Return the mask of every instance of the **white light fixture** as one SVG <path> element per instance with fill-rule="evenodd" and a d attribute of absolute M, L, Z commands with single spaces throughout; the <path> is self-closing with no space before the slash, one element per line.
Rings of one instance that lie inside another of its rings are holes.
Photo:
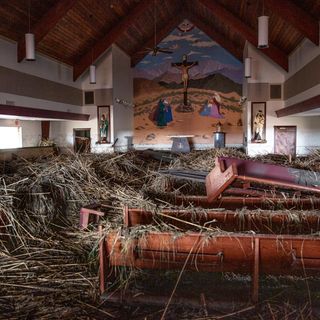
<path fill-rule="evenodd" d="M 250 78 L 251 76 L 251 62 L 252 62 L 250 57 L 247 57 L 246 59 L 245 57 L 244 73 L 245 78 Z"/>
<path fill-rule="evenodd" d="M 263 49 L 263 48 L 267 48 L 269 47 L 268 42 L 268 23 L 269 17 L 264 15 L 259 17 L 258 18 L 258 48 Z"/>
<path fill-rule="evenodd" d="M 31 26 L 30 19 L 30 0 L 29 1 L 28 12 L 28 16 L 29 22 L 28 20 L 29 28 L 29 32 L 25 34 L 25 44 L 26 60 L 29 61 L 35 61 L 35 39 L 34 34 L 30 32 L 30 24 Z"/>
<path fill-rule="evenodd" d="M 96 67 L 93 63 L 93 50 L 92 48 L 91 55 L 91 61 L 92 59 L 89 71 L 89 74 L 90 84 L 96 84 Z"/>
<path fill-rule="evenodd" d="M 34 34 L 30 33 L 26 33 L 25 36 L 25 41 L 26 59 L 28 61 L 35 61 L 35 41 Z"/>
<path fill-rule="evenodd" d="M 91 66 L 90 64 L 90 84 L 96 84 L 96 66 L 92 64 Z"/>

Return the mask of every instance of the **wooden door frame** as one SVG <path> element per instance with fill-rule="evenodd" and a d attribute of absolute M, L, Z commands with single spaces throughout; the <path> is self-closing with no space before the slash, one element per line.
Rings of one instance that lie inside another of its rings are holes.
<path fill-rule="evenodd" d="M 111 143 L 111 106 L 109 105 L 101 105 L 97 106 L 97 125 L 98 133 L 97 131 L 98 137 L 98 141 L 95 143 L 100 143 L 98 144 L 105 143 Z M 105 142 L 101 142 L 100 124 L 102 112 L 100 111 L 104 109 L 102 108 L 107 108 L 108 110 L 109 117 L 108 118 L 109 125 L 108 126 L 108 130 L 107 141 Z"/>
<path fill-rule="evenodd" d="M 88 131 L 89 129 L 90 137 L 90 148 L 89 152 L 91 152 L 91 128 L 73 128 L 73 149 L 75 153 L 77 151 L 75 150 L 76 144 L 76 140 L 75 142 L 76 136 L 76 131 Z"/>
<path fill-rule="evenodd" d="M 276 125 L 278 126 L 274 126 L 274 153 L 277 153 L 275 152 L 276 144 L 276 136 L 275 132 L 276 128 L 282 128 L 280 127 L 291 128 L 295 128 L 295 136 L 294 145 L 295 147 L 294 152 L 294 156 L 296 156 L 297 148 L 297 126 L 295 125 Z"/>
<path fill-rule="evenodd" d="M 258 143 L 266 143 L 267 132 L 266 131 L 267 125 L 266 127 L 267 113 L 267 103 L 264 101 L 253 101 L 255 102 L 251 102 L 251 134 L 251 143 L 257 143 L 253 138 L 254 136 L 253 130 L 254 118 L 253 112 L 254 108 L 255 105 L 259 105 L 259 104 L 263 105 L 262 112 L 263 110 L 264 120 L 264 128 L 263 126 L 264 135 L 263 139 L 260 141 Z"/>

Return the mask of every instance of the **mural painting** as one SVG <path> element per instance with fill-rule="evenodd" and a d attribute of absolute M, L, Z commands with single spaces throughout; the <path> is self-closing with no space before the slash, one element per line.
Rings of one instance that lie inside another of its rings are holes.
<path fill-rule="evenodd" d="M 193 135 L 192 143 L 197 144 L 212 144 L 212 136 L 218 124 L 226 134 L 226 144 L 241 144 L 243 135 L 242 120 L 242 108 L 239 102 L 242 91 L 243 66 L 240 62 L 196 27 L 186 29 L 177 27 L 174 31 L 161 42 L 158 46 L 169 48 L 171 53 L 167 54 L 159 52 L 155 55 L 150 53 L 134 68 L 134 144 L 171 144 L 170 135 Z M 182 25 L 190 23 L 185 21 Z"/>

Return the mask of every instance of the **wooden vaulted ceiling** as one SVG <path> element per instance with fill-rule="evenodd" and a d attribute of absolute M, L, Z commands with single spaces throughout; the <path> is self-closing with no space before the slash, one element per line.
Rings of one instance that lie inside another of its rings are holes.
<path fill-rule="evenodd" d="M 35 35 L 37 52 L 41 53 L 74 67 L 74 76 L 75 80 L 88 68 L 90 64 L 105 52 L 114 42 L 132 58 L 132 65 L 136 64 L 146 55 L 142 48 L 154 46 L 154 21 L 156 16 L 157 39 L 158 43 L 172 31 L 186 17 L 237 58 L 241 61 L 244 47 L 246 40 L 257 46 L 257 17 L 263 13 L 269 16 L 269 48 L 261 51 L 287 71 L 288 65 L 288 55 L 297 47 L 305 36 L 319 46 L 320 0 L 175 0 L 17 0 L 0 0 L 0 36 L 14 40 L 18 43 L 17 60 L 22 61 L 25 55 L 24 48 L 24 35 L 29 29 L 28 7 L 30 2 L 30 29 Z"/>

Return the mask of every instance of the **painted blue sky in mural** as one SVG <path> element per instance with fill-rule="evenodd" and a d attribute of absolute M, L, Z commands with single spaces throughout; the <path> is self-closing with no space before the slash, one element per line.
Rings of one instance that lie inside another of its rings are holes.
<path fill-rule="evenodd" d="M 156 57 L 149 54 L 135 67 L 135 77 L 140 77 L 150 79 L 160 78 L 164 73 L 171 74 L 170 80 L 174 80 L 174 74 L 178 75 L 179 71 L 171 66 L 171 62 L 181 62 L 184 54 L 188 55 L 188 61 L 198 61 L 199 65 L 190 70 L 190 74 L 191 78 L 199 78 L 201 74 L 203 77 L 215 73 L 221 73 L 238 83 L 242 83 L 243 73 L 243 64 L 213 40 L 195 26 L 190 32 L 182 32 L 177 28 L 173 30 L 171 34 L 164 39 L 158 46 L 164 48 L 169 48 L 174 52 L 171 54 L 158 53 Z"/>

